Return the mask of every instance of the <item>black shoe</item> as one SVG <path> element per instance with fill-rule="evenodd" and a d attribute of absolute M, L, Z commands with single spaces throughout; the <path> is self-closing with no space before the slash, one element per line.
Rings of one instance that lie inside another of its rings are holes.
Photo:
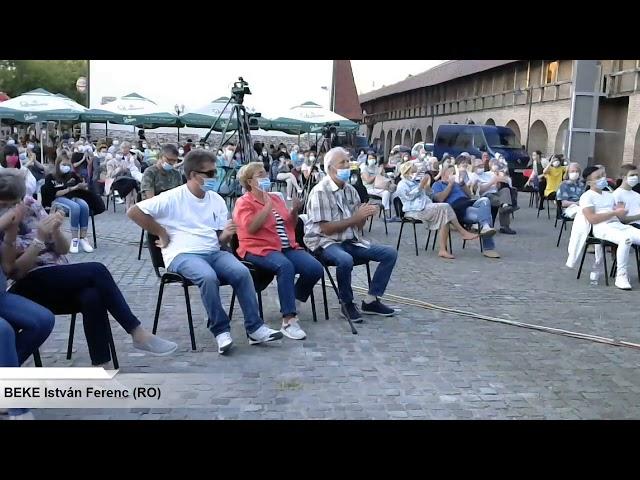
<path fill-rule="evenodd" d="M 368 303 L 362 302 L 362 313 L 365 314 L 385 316 L 392 316 L 395 314 L 395 310 L 385 305 L 378 300 L 373 301 L 375 302 Z"/>
<path fill-rule="evenodd" d="M 511 229 L 507 227 L 502 227 L 499 229 L 500 233 L 511 235 L 515 235 L 516 233 L 516 231 Z"/>
<path fill-rule="evenodd" d="M 363 321 L 362 317 L 355 304 L 352 302 L 348 304 L 342 304 L 341 309 L 342 314 L 346 319 L 350 319 L 354 323 L 360 323 Z"/>
<path fill-rule="evenodd" d="M 500 212 L 503 213 L 509 214 L 513 212 L 514 210 L 512 206 L 508 205 L 508 206 L 500 208 Z"/>

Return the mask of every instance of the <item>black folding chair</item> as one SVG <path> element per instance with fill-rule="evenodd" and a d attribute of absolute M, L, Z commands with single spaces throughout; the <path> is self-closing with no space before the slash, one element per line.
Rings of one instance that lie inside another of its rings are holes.
<path fill-rule="evenodd" d="M 605 283 L 609 287 L 608 276 L 609 271 L 608 271 L 606 255 L 606 248 L 609 247 L 613 257 L 614 252 L 616 251 L 617 245 L 611 242 L 597 238 L 593 236 L 593 229 L 592 226 L 590 232 L 586 240 L 578 272 L 576 278 L 580 280 L 581 273 L 586 255 L 589 245 L 601 245 L 603 250 L 603 263 Z"/>
<path fill-rule="evenodd" d="M 432 251 L 434 251 L 439 231 L 440 230 L 434 230 L 434 238 L 432 244 Z M 451 231 L 449 228 L 448 235 L 448 241 L 449 245 L 450 253 L 453 254 L 452 246 Z M 432 230 L 428 230 L 428 234 L 427 239 L 425 246 L 425 251 L 428 251 L 428 245 L 429 243 Z"/>
<path fill-rule="evenodd" d="M 462 223 L 461 221 L 461 225 L 467 230 L 471 231 L 474 227 L 475 224 L 478 233 L 478 237 L 481 254 L 483 251 L 483 247 L 482 238 L 480 235 L 481 226 L 479 222 L 471 223 Z M 465 249 L 466 244 L 466 240 L 463 240 L 463 244 L 462 249 Z"/>
<path fill-rule="evenodd" d="M 550 202 L 553 201 L 553 200 L 545 196 L 543 202 L 546 200 L 547 209 L 548 219 L 550 219 Z M 537 218 L 539 218 L 540 214 L 540 210 L 538 210 L 537 214 Z"/>
<path fill-rule="evenodd" d="M 155 243 L 158 237 L 147 232 L 147 244 L 154 270 L 157 276 L 160 280 L 159 290 L 153 325 L 152 333 L 156 334 L 158 326 L 159 317 L 165 285 L 172 284 L 179 284 L 183 287 L 187 312 L 187 317 L 189 329 L 192 350 L 196 351 L 196 346 L 189 292 L 189 287 L 194 285 L 190 280 L 177 273 L 165 271 L 164 273 L 160 273 L 160 269 L 166 269 L 160 248 Z M 233 291 L 230 304 L 229 317 L 231 320 L 235 301 L 235 291 Z M 229 285 L 220 279 L 220 286 Z"/>
<path fill-rule="evenodd" d="M 296 226 L 296 240 L 303 248 L 309 252 L 322 264 L 324 271 L 329 279 L 333 289 L 342 309 L 343 309 L 344 305 L 339 295 L 337 285 L 330 272 L 329 267 L 334 265 L 323 260 L 319 254 L 321 252 L 311 252 L 306 246 L 304 242 L 304 225 L 300 217 Z M 325 320 L 329 320 L 328 304 L 324 273 L 323 276 L 321 286 L 322 288 Z M 371 279 L 370 266 L 368 261 L 364 262 L 354 262 L 354 266 L 361 265 L 366 265 L 368 283 L 369 289 L 371 284 Z M 351 329 L 352 334 L 357 334 L 358 333 L 351 319 L 347 316 L 347 320 Z"/>
<path fill-rule="evenodd" d="M 561 226 L 558 237 L 556 246 L 558 247 L 564 230 L 568 229 L 567 228 L 566 223 L 573 222 L 574 218 L 565 217 L 562 206 L 562 201 L 556 200 L 556 227 L 558 220 L 562 220 Z"/>
<path fill-rule="evenodd" d="M 401 225 L 398 237 L 397 243 L 396 250 L 399 251 L 399 247 L 402 235 L 403 229 L 405 224 L 409 223 L 413 225 L 414 240 L 415 250 L 416 256 L 419 256 L 417 239 L 416 224 L 424 224 L 421 220 L 405 216 L 403 209 L 403 205 L 400 198 L 396 197 L 394 200 L 394 204 L 398 204 L 399 208 L 401 221 Z"/>
<path fill-rule="evenodd" d="M 385 229 L 385 234 L 388 235 L 387 223 L 386 214 L 384 210 L 384 207 L 382 203 L 382 197 L 378 195 L 376 195 L 369 193 L 368 196 L 369 196 L 369 200 L 373 200 L 379 202 L 379 214 L 378 218 L 379 218 L 381 214 L 383 216 Z M 373 214 L 370 218 L 369 232 L 371 232 L 372 225 L 374 217 L 373 218 Z"/>

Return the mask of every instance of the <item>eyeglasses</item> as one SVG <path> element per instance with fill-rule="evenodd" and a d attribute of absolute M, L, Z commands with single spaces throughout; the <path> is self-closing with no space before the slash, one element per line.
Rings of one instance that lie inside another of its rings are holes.
<path fill-rule="evenodd" d="M 201 174 L 209 178 L 214 178 L 216 175 L 217 171 L 214 169 L 215 170 L 203 171 L 193 171 L 196 173 Z"/>

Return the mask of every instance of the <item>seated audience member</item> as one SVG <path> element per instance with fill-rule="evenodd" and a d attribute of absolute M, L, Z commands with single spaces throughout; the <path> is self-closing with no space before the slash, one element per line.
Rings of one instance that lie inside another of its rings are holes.
<path fill-rule="evenodd" d="M 623 164 L 620 168 L 622 176 L 621 184 L 613 193 L 614 199 L 618 207 L 624 207 L 627 211 L 627 215 L 620 220 L 624 223 L 640 229 L 640 194 L 632 190 L 638 185 L 639 175 L 639 170 L 634 164 Z"/>
<path fill-rule="evenodd" d="M 118 195 L 117 203 L 121 204 L 127 202 L 127 206 L 135 203 L 136 193 L 139 187 L 138 182 L 132 175 L 131 166 L 131 162 L 125 159 L 122 153 L 116 153 L 114 158 L 106 162 L 106 167 L 107 171 L 105 183 L 105 194 L 109 194 L 112 189 L 115 196 Z"/>
<path fill-rule="evenodd" d="M 398 186 L 397 195 L 402 202 L 405 216 L 422 221 L 428 230 L 439 230 L 439 257 L 450 259 L 456 258 L 447 250 L 449 231 L 449 223 L 458 231 L 464 240 L 473 240 L 478 237 L 464 229 L 460 224 L 451 206 L 447 203 L 433 203 L 428 196 L 431 192 L 431 179 L 430 175 L 425 175 L 422 180 L 418 181 L 417 176 L 417 165 L 409 163 L 402 164 L 401 171 L 402 179 Z"/>
<path fill-rule="evenodd" d="M 489 199 L 492 207 L 498 208 L 498 213 L 501 226 L 500 232 L 504 234 L 515 234 L 516 232 L 510 228 L 511 214 L 514 210 L 512 204 L 512 198 L 510 184 L 510 179 L 504 171 L 499 171 L 499 160 L 495 159 L 491 159 L 489 163 L 490 171 L 485 171 L 482 159 L 476 159 L 474 167 L 475 171 L 471 180 L 472 190 L 475 189 L 478 195 Z"/>
<path fill-rule="evenodd" d="M 151 198 L 163 192 L 179 186 L 183 184 L 182 174 L 174 168 L 178 160 L 178 150 L 176 146 L 172 144 L 165 144 L 162 149 L 160 159 L 154 164 L 146 169 L 143 175 L 141 186 L 142 198 L 145 199 Z"/>
<path fill-rule="evenodd" d="M 277 277 L 278 294 L 282 316 L 282 333 L 291 339 L 302 340 L 306 338 L 306 334 L 299 325 L 296 301 L 302 303 L 307 301 L 316 283 L 323 275 L 322 265 L 314 257 L 304 250 L 296 243 L 295 231 L 298 220 L 298 212 L 301 204 L 297 197 L 293 199 L 291 209 L 287 209 L 285 202 L 277 193 L 270 194 L 270 181 L 262 162 L 252 162 L 242 167 L 239 172 L 239 181 L 247 192 L 237 200 L 233 214 L 239 242 L 238 255 L 260 268 L 274 273 Z M 299 274 L 299 280 L 294 283 L 296 274 Z"/>
<path fill-rule="evenodd" d="M 525 183 L 524 187 L 525 191 L 544 191 L 546 184 L 546 180 L 544 179 L 543 172 L 545 165 L 543 165 L 541 161 L 542 157 L 542 152 L 538 150 L 531 153 L 531 158 L 526 168 L 532 170 L 531 174 Z"/>
<path fill-rule="evenodd" d="M 19 226 L 28 209 L 23 205 L 13 206 L 15 196 L 23 192 L 11 192 L 9 188 L 4 188 L 7 177 L 1 175 L 0 180 L 0 191 L 7 196 L 0 196 L 0 230 L 4 235 L 2 246 L 2 263 L 3 267 L 0 271 L 0 367 L 19 367 L 42 345 L 52 331 L 55 321 L 54 315 L 47 309 L 30 300 L 15 294 L 7 292 L 7 280 L 3 270 L 10 265 L 4 259 L 9 257 L 14 249 Z M 9 418 L 23 420 L 34 418 L 28 409 L 20 408 L 12 408 L 5 411 Z M 25 186 L 19 186 L 23 191 Z"/>
<path fill-rule="evenodd" d="M 366 158 L 367 160 L 359 165 L 360 170 L 360 174 L 363 184 L 366 189 L 368 194 L 380 196 L 386 217 L 391 217 L 390 209 L 390 205 L 395 197 L 395 183 L 385 175 L 383 166 L 378 164 L 377 157 L 373 154 L 369 154 Z M 400 221 L 396 216 L 389 221 Z"/>
<path fill-rule="evenodd" d="M 366 297 L 362 304 L 362 313 L 390 316 L 395 314 L 395 310 L 383 304 L 378 298 L 384 294 L 397 259 L 396 249 L 385 245 L 373 245 L 358 235 L 358 230 L 362 229 L 368 217 L 374 215 L 378 210 L 378 206 L 369 204 L 362 205 L 357 191 L 349 182 L 351 174 L 348 151 L 338 146 L 328 151 L 324 157 L 324 169 L 326 176 L 311 192 L 307 204 L 308 219 L 305 223 L 304 243 L 323 261 L 337 266 L 336 273 L 343 316 L 355 322 L 362 321 L 361 315 L 353 301 L 353 292 L 351 286 L 351 274 L 355 261 L 372 261 L 379 262 Z"/>
<path fill-rule="evenodd" d="M 319 181 L 319 169 L 316 163 L 316 159 L 315 152 L 311 151 L 306 151 L 304 155 L 305 155 L 305 159 L 303 164 L 301 167 L 301 182 L 303 186 L 310 187 L 309 182 L 313 185 Z"/>
<path fill-rule="evenodd" d="M 561 164 L 561 160 L 556 157 L 553 157 L 547 166 L 543 169 L 543 174 L 546 180 L 546 183 L 543 195 L 540 195 L 539 211 L 544 209 L 544 199 L 555 200 L 557 191 L 564 175 L 566 171 L 566 167 Z"/>
<path fill-rule="evenodd" d="M 33 198 L 25 197 L 24 202 L 26 212 L 19 226 L 14 247 L 7 248 L 7 241 L 3 243 L 3 267 L 9 278 L 16 280 L 12 287 L 11 292 L 29 299 L 52 311 L 68 310 L 69 306 L 75 306 L 82 315 L 92 366 L 108 366 L 110 358 L 108 323 L 110 314 L 132 337 L 134 348 L 156 355 L 168 355 L 177 349 L 177 344 L 159 338 L 145 330 L 130 309 L 107 268 L 102 263 L 92 262 L 70 264 L 64 255 L 69 251 L 70 240 L 59 230 L 64 218 L 60 211 L 49 216 Z M 24 189 L 17 176 L 12 176 L 10 171 L 0 171 L 0 198 L 7 208 L 23 204 Z M 4 239 L 7 232 L 0 235 Z"/>
<path fill-rule="evenodd" d="M 590 188 L 580 196 L 579 205 L 585 218 L 592 226 L 594 237 L 602 239 L 617 244 L 616 254 L 617 270 L 615 282 L 616 287 L 625 290 L 631 290 L 627 272 L 628 266 L 629 252 L 632 244 L 640 244 L 640 231 L 632 226 L 623 224 L 620 220 L 627 216 L 628 211 L 619 204 L 617 205 L 613 194 L 604 190 L 607 186 L 607 180 L 604 169 L 593 166 L 589 166 L 583 172 L 583 177 Z M 593 271 L 599 271 L 595 265 Z M 596 258 L 597 265 L 601 259 Z"/>
<path fill-rule="evenodd" d="M 77 191 L 82 190 L 87 191 L 88 187 L 87 183 L 72 170 L 71 161 L 61 156 L 56 159 L 54 172 L 46 176 L 42 191 L 42 206 L 61 210 L 69 216 L 72 239 L 69 253 L 79 253 L 79 248 L 88 253 L 93 252 L 93 248 L 87 240 L 87 233 L 90 214 L 90 208 L 85 200 L 76 196 Z"/>
<path fill-rule="evenodd" d="M 483 247 L 483 255 L 489 258 L 500 258 L 500 256 L 495 250 L 495 244 L 492 237 L 497 232 L 492 226 L 492 221 L 490 201 L 488 198 L 484 197 L 474 200 L 468 186 L 463 181 L 461 182 L 454 176 L 454 168 L 452 166 L 442 169 L 442 180 L 437 182 L 432 186 L 433 192 L 432 199 L 437 202 L 445 202 L 451 205 L 457 216 L 461 224 L 479 223 L 480 227 L 480 234 Z"/>
<path fill-rule="evenodd" d="M 233 287 L 243 312 L 245 328 L 251 344 L 263 343 L 283 338 L 283 334 L 266 326 L 260 316 L 253 281 L 249 270 L 228 251 L 221 250 L 221 245 L 227 245 L 236 231 L 236 224 L 228 220 L 228 208 L 223 198 L 214 191 L 216 187 L 216 157 L 209 151 L 195 148 L 184 159 L 184 170 L 187 183 L 141 202 L 128 211 L 128 216 L 143 229 L 160 238 L 156 243 L 162 250 L 163 259 L 168 271 L 175 272 L 192 281 L 200 290 L 203 303 L 208 315 L 208 327 L 216 338 L 219 353 L 223 354 L 230 350 L 233 344 L 230 332 L 230 320 L 222 305 L 219 293 L 220 282 L 224 281 Z"/>
<path fill-rule="evenodd" d="M 281 150 L 279 154 L 271 168 L 272 177 L 275 176 L 275 179 L 279 181 L 286 181 L 286 186 L 287 200 L 291 201 L 296 192 L 301 195 L 302 191 L 295 176 L 292 172 L 294 167 L 292 161 L 287 158 Z"/>
<path fill-rule="evenodd" d="M 556 194 L 556 200 L 561 202 L 564 216 L 568 218 L 574 218 L 579 209 L 579 205 L 578 204 L 581 196 L 585 190 L 585 184 L 581 176 L 580 164 L 573 162 L 568 165 L 566 178 L 561 184 Z"/>

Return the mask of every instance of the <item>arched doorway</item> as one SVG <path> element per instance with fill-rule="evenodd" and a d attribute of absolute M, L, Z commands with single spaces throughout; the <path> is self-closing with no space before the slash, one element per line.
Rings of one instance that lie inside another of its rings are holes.
<path fill-rule="evenodd" d="M 400 145 L 402 141 L 402 132 L 401 130 L 397 130 L 395 134 L 394 142 L 392 146 L 392 147 L 396 145 Z"/>
<path fill-rule="evenodd" d="M 428 126 L 426 130 L 425 139 L 425 143 L 433 143 L 434 141 L 434 137 L 433 130 L 432 126 Z"/>
<path fill-rule="evenodd" d="M 531 126 L 529 133 L 529 137 L 528 148 L 529 152 L 540 150 L 543 156 L 547 155 L 548 135 L 547 128 L 541 120 L 536 120 Z"/>
<path fill-rule="evenodd" d="M 635 137 L 634 149 L 633 164 L 635 165 L 639 165 L 640 163 L 640 126 Z"/>
<path fill-rule="evenodd" d="M 393 145 L 392 144 L 392 131 L 388 131 L 387 134 L 384 153 L 385 158 L 389 156 L 388 155 Z"/>
<path fill-rule="evenodd" d="M 420 129 L 417 129 L 415 133 L 413 142 L 414 146 L 415 144 L 422 141 L 422 134 Z"/>
<path fill-rule="evenodd" d="M 379 151 L 378 149 L 378 154 L 382 153 L 383 155 L 386 150 L 386 145 L 385 141 L 386 137 L 385 138 L 385 133 L 382 129 L 380 135 L 380 141 L 379 139 L 380 144 Z"/>
<path fill-rule="evenodd" d="M 411 142 L 411 134 L 410 130 L 405 130 L 403 142 L 403 145 L 408 147 L 412 147 Z"/>
<path fill-rule="evenodd" d="M 561 123 L 556 136 L 555 144 L 553 153 L 561 153 L 567 155 L 568 144 L 569 124 L 569 119 L 567 118 Z"/>
<path fill-rule="evenodd" d="M 490 125 L 494 126 L 496 125 L 495 121 L 491 118 L 490 118 L 486 120 L 485 125 Z"/>
<path fill-rule="evenodd" d="M 518 144 L 521 144 L 521 134 L 520 129 L 518 123 L 514 120 L 510 120 L 506 125 L 506 127 L 511 129 L 514 133 L 516 137 Z"/>

